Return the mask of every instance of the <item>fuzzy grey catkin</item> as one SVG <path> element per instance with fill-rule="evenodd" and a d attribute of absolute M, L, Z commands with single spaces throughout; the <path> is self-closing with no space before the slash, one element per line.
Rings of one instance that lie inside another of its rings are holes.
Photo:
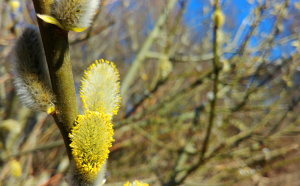
<path fill-rule="evenodd" d="M 51 7 L 51 15 L 37 14 L 37 16 L 47 23 L 53 24 L 66 31 L 70 31 L 80 32 L 84 30 L 88 27 L 89 27 L 92 21 L 92 19 L 100 3 L 100 0 L 54 0 L 54 1 Z"/>
<path fill-rule="evenodd" d="M 68 26 L 69 27 L 78 27 L 82 28 L 87 27 L 89 26 L 92 20 L 92 18 L 100 4 L 100 0 L 55 0 L 51 11 L 53 16 L 60 21 L 60 23 Z"/>
<path fill-rule="evenodd" d="M 50 114 L 54 109 L 54 98 L 51 87 L 50 79 L 44 52 L 43 46 L 38 28 L 31 25 L 26 27 L 20 36 L 17 40 L 15 47 L 15 58 L 12 65 L 12 71 L 14 78 L 14 83 L 16 91 L 22 102 L 28 107 L 33 110 L 46 112 Z"/>

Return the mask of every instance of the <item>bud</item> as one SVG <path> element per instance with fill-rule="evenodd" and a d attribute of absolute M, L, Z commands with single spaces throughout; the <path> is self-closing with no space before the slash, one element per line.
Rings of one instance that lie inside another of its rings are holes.
<path fill-rule="evenodd" d="M 216 26 L 219 27 L 223 26 L 223 25 L 225 21 L 225 16 L 219 8 L 217 8 L 214 12 L 213 16 L 213 20 Z"/>
<path fill-rule="evenodd" d="M 129 183 L 129 181 L 122 186 L 149 186 L 149 184 L 141 182 L 138 182 L 138 180 L 136 180 L 132 183 Z"/>
<path fill-rule="evenodd" d="M 46 61 L 42 43 L 40 35 L 37 27 L 33 26 L 27 26 L 23 32 L 16 42 L 15 51 L 15 59 L 12 65 L 12 70 L 14 78 L 14 83 L 16 91 L 20 98 L 23 103 L 28 107 L 33 110 L 42 111 L 49 113 L 49 114 L 55 110 L 54 101 L 54 97 L 52 91 L 49 74 Z"/>
<path fill-rule="evenodd" d="M 160 60 L 159 66 L 161 78 L 163 79 L 167 78 L 170 73 L 171 73 L 173 68 L 173 64 L 169 61 L 168 57 L 164 57 L 164 58 Z"/>
<path fill-rule="evenodd" d="M 97 61 L 93 64 L 85 71 L 83 80 L 82 81 L 82 85 L 80 89 L 80 94 L 83 105 L 85 110 L 95 111 L 111 115 L 116 115 L 120 106 L 121 97 L 120 92 L 119 73 L 114 64 L 114 63 L 107 61 L 101 60 Z"/>
<path fill-rule="evenodd" d="M 70 31 L 80 32 L 86 29 L 91 24 L 93 16 L 95 13 L 100 3 L 100 0 L 55 0 L 51 8 L 51 15 L 45 15 L 37 14 L 37 16 L 47 23 L 53 24 L 66 31 Z"/>
<path fill-rule="evenodd" d="M 9 3 L 13 11 L 14 12 L 20 8 L 20 2 L 17 0 L 10 0 Z"/>
<path fill-rule="evenodd" d="M 72 141 L 70 145 L 74 159 L 75 165 L 72 182 L 74 183 L 74 178 L 80 183 L 91 184 L 97 181 L 97 176 L 101 169 L 105 161 L 108 157 L 109 152 L 108 148 L 112 146 L 113 138 L 113 130 L 112 125 L 110 122 L 111 116 L 106 114 L 90 111 L 86 111 L 85 115 L 79 115 L 75 122 L 75 128 L 74 126 L 70 135 L 69 136 Z"/>
<path fill-rule="evenodd" d="M 11 174 L 15 177 L 20 177 L 22 173 L 22 169 L 20 164 L 19 161 L 15 160 L 11 160 L 10 163 L 10 170 Z"/>

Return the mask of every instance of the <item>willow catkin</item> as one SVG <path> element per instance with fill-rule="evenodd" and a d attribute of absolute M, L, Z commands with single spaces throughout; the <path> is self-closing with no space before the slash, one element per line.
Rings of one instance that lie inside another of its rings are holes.
<path fill-rule="evenodd" d="M 91 111 L 87 110 L 83 115 L 79 115 L 76 120 L 71 132 L 69 135 L 71 142 L 70 146 L 72 150 L 72 154 L 76 165 L 77 176 L 76 177 L 81 179 L 84 183 L 95 183 L 97 180 L 97 175 L 101 172 L 101 168 L 105 161 L 108 157 L 109 153 L 109 147 L 111 147 L 114 140 L 113 137 L 113 126 L 110 122 L 111 118 L 111 115 L 97 112 L 98 111 Z"/>
<path fill-rule="evenodd" d="M 218 28 L 222 26 L 223 26 L 223 25 L 225 22 L 225 16 L 222 11 L 218 8 L 214 11 L 213 16 L 214 17 L 212 17 L 215 24 Z"/>
<path fill-rule="evenodd" d="M 100 3 L 100 0 L 55 0 L 51 7 L 51 15 L 47 15 L 37 14 L 37 16 L 47 23 L 53 24 L 64 30 L 68 31 L 72 30 L 73 31 L 80 32 L 84 30 L 91 24 L 92 20 L 93 17 Z"/>
<path fill-rule="evenodd" d="M 54 97 L 51 90 L 51 85 L 46 61 L 42 43 L 39 31 L 37 27 L 30 25 L 25 28 L 21 35 L 18 39 L 15 46 L 15 60 L 13 61 L 12 70 L 14 78 L 14 83 L 16 91 L 20 98 L 23 103 L 28 107 L 33 110 L 42 111 L 46 112 L 50 114 L 54 109 Z"/>
<path fill-rule="evenodd" d="M 102 60 L 97 60 L 85 71 L 84 76 L 82 80 L 82 85 L 80 88 L 80 96 L 85 110 L 95 111 L 100 112 L 111 115 L 111 116 L 116 115 L 119 109 L 121 100 L 120 91 L 119 73 L 114 63 L 112 62 Z"/>

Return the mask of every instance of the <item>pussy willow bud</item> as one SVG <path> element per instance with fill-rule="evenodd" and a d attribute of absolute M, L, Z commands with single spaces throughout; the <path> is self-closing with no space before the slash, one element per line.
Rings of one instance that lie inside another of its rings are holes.
<path fill-rule="evenodd" d="M 89 27 L 92 21 L 92 19 L 100 3 L 100 0 L 55 0 L 51 8 L 51 15 L 47 15 L 37 14 L 37 16 L 47 23 L 53 24 L 66 31 L 70 31 L 80 32 L 84 30 L 88 27 Z"/>
<path fill-rule="evenodd" d="M 219 27 L 223 26 L 223 25 L 225 21 L 225 16 L 222 11 L 218 8 L 214 11 L 213 18 L 213 20 L 216 26 Z"/>
<path fill-rule="evenodd" d="M 15 160 L 11 160 L 10 163 L 10 171 L 12 176 L 16 177 L 20 177 L 22 173 L 22 168 L 19 161 Z"/>
<path fill-rule="evenodd" d="M 82 85 L 80 89 L 80 94 L 83 104 L 85 110 L 95 111 L 100 112 L 111 115 L 111 116 L 116 115 L 120 106 L 121 97 L 120 94 L 119 73 L 115 66 L 112 62 L 101 60 L 94 62 L 85 72 L 83 80 L 82 81 Z"/>
<path fill-rule="evenodd" d="M 159 65 L 160 75 L 162 79 L 163 79 L 167 78 L 170 73 L 172 72 L 173 64 L 169 61 L 168 57 L 165 57 L 161 59 Z"/>
<path fill-rule="evenodd" d="M 15 59 L 12 65 L 12 70 L 14 77 L 14 83 L 16 91 L 20 98 L 23 103 L 28 107 L 33 110 L 46 112 L 50 114 L 54 111 L 54 97 L 52 92 L 50 80 L 46 61 L 45 57 L 42 43 L 39 31 L 37 27 L 33 26 L 29 26 L 24 29 L 24 31 L 18 39 L 16 43 L 15 50 Z"/>
<path fill-rule="evenodd" d="M 98 181 L 98 175 L 101 177 L 99 174 L 104 174 L 105 170 L 102 173 L 100 169 L 105 168 L 104 162 L 108 157 L 109 149 L 112 145 L 113 139 L 113 130 L 112 125 L 110 122 L 112 116 L 102 113 L 90 111 L 86 111 L 84 115 L 79 115 L 75 122 L 75 126 L 73 127 L 72 131 L 69 135 L 71 142 L 70 146 L 72 150 L 72 154 L 74 158 L 74 162 L 75 166 L 71 167 L 71 171 L 70 175 L 68 179 L 70 185 L 92 185 Z"/>
<path fill-rule="evenodd" d="M 129 183 L 129 181 L 124 184 L 123 186 L 150 186 L 146 183 L 140 182 L 138 182 L 138 180 L 133 181 L 135 182 Z"/>

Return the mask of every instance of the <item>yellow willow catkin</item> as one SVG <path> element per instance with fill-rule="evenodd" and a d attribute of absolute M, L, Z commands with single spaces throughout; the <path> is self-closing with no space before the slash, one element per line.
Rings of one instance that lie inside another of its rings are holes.
<path fill-rule="evenodd" d="M 20 2 L 17 0 L 11 0 L 8 2 L 11 7 L 13 11 L 14 12 L 20 8 Z"/>
<path fill-rule="evenodd" d="M 12 176 L 16 177 L 20 177 L 22 173 L 22 168 L 19 161 L 15 160 L 11 160 L 10 163 L 10 171 Z"/>
<path fill-rule="evenodd" d="M 82 85 L 80 89 L 80 94 L 83 104 L 85 110 L 101 112 L 112 115 L 116 115 L 120 106 L 121 97 L 120 94 L 120 90 L 119 75 L 118 71 L 113 63 L 108 61 L 100 60 L 94 63 L 85 71 L 84 76 L 82 80 Z"/>
<path fill-rule="evenodd" d="M 213 20 L 216 26 L 219 27 L 223 26 L 223 25 L 225 22 L 225 16 L 222 11 L 218 8 L 214 11 L 213 16 Z"/>
<path fill-rule="evenodd" d="M 105 161 L 108 157 L 109 152 L 108 148 L 112 146 L 113 138 L 113 130 L 112 125 L 110 122 L 111 116 L 106 114 L 92 111 L 86 111 L 84 115 L 79 115 L 75 122 L 75 125 L 72 130 L 71 134 L 69 134 L 71 141 L 70 145 L 76 166 L 72 175 L 73 177 L 69 179 L 70 185 L 86 185 L 93 184 L 96 180 L 101 168 Z"/>
<path fill-rule="evenodd" d="M 12 69 L 14 80 L 15 89 L 21 100 L 26 106 L 33 110 L 46 112 L 50 114 L 55 108 L 54 104 L 55 100 L 52 91 L 49 74 L 45 57 L 42 43 L 39 31 L 37 27 L 31 25 L 26 27 L 21 35 L 18 39 L 16 43 L 15 50 L 15 59 L 12 64 Z"/>
<path fill-rule="evenodd" d="M 69 30 L 73 31 L 80 32 L 84 30 L 88 27 L 89 27 L 92 21 L 93 16 L 99 6 L 100 2 L 100 0 L 55 0 L 51 8 L 51 15 L 44 15 L 38 14 L 37 16 L 46 22 L 52 24 L 54 24 L 64 30 L 69 31 Z"/>
<path fill-rule="evenodd" d="M 150 186 L 146 183 L 140 182 L 138 182 L 138 180 L 133 181 L 135 182 L 129 183 L 129 181 L 124 184 L 123 186 Z"/>

